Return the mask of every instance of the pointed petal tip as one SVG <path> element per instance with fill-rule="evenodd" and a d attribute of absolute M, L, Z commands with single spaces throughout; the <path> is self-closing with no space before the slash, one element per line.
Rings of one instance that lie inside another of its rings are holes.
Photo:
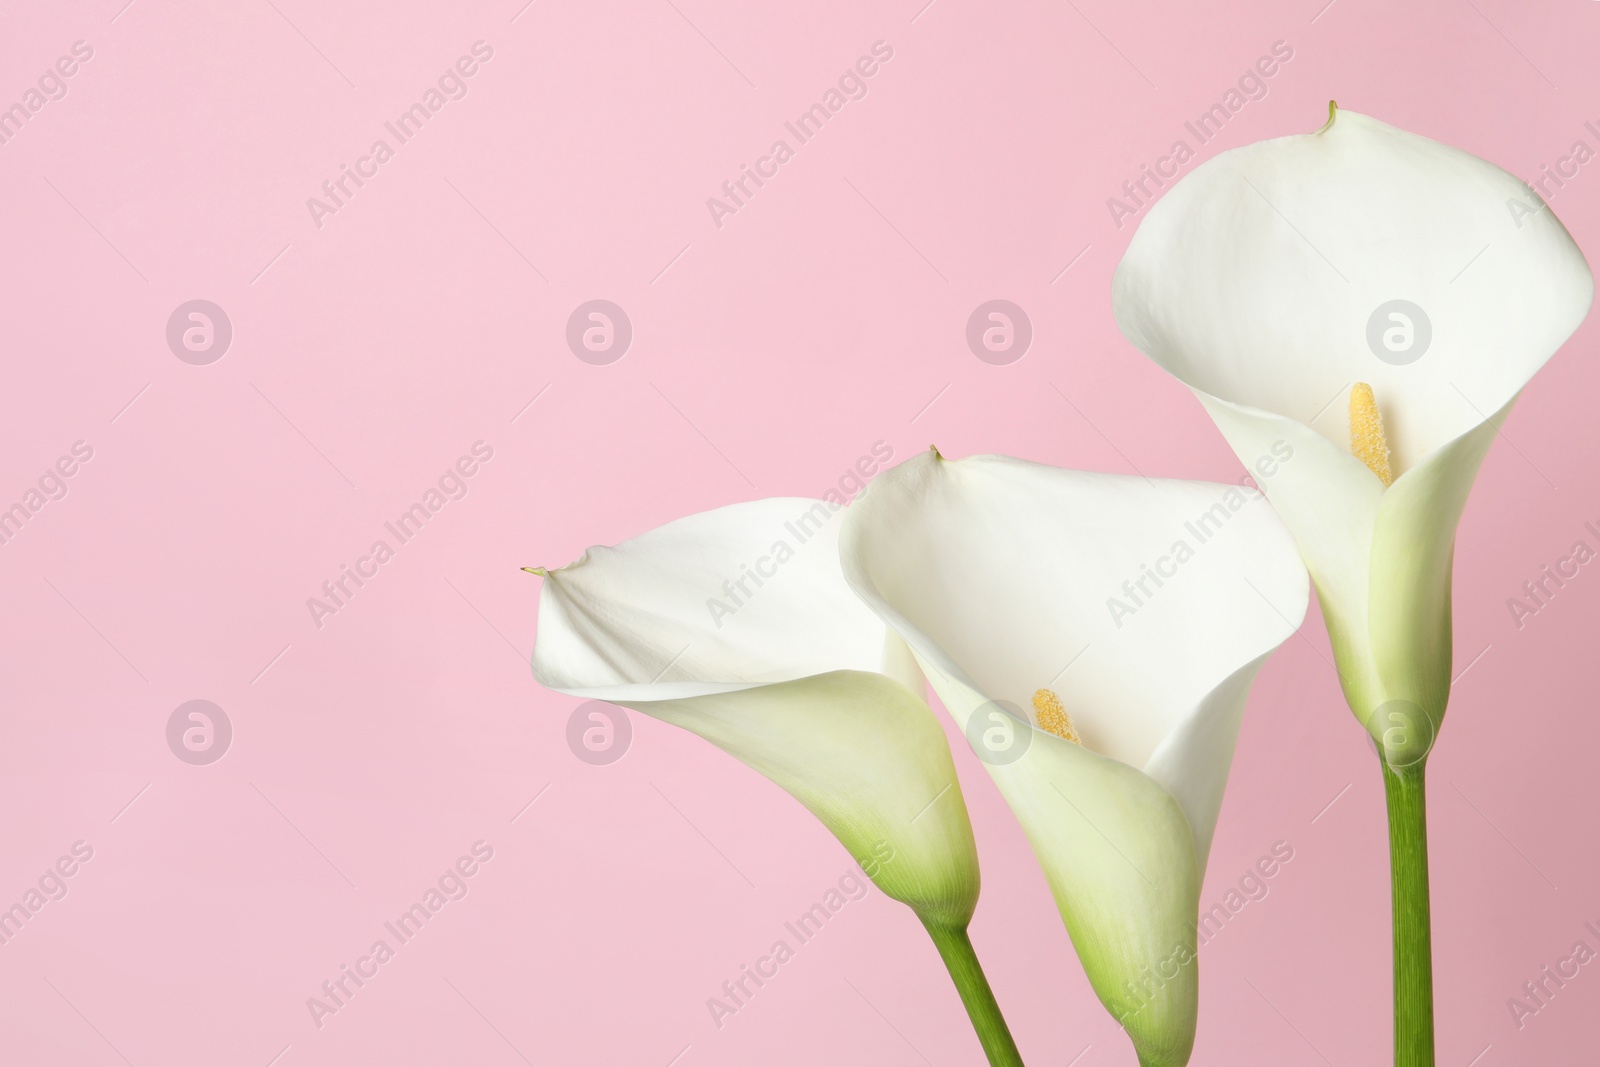
<path fill-rule="evenodd" d="M 942 460 L 945 458 L 937 447 L 936 445 L 930 444 L 929 449 L 936 459 Z"/>
<path fill-rule="evenodd" d="M 549 575 L 547 569 L 542 567 L 523 567 L 520 569 L 524 572 L 536 575 L 542 578 L 548 578 Z"/>
<path fill-rule="evenodd" d="M 1338 110 L 1338 106 L 1336 100 L 1330 99 L 1328 105 L 1328 118 L 1326 123 L 1317 132 L 1321 133 L 1327 131 L 1333 124 L 1336 118 Z"/>

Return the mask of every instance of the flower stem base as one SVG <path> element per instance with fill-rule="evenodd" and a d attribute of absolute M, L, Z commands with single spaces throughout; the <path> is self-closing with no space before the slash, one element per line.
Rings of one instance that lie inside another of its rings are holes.
<path fill-rule="evenodd" d="M 965 927 L 953 927 L 924 920 L 924 925 L 933 941 L 955 985 L 990 1064 L 994 1067 L 1024 1067 L 1023 1062 L 976 955 Z"/>
<path fill-rule="evenodd" d="M 1383 767 L 1389 824 L 1393 918 L 1395 1067 L 1435 1067 L 1429 886 L 1423 761 L 1396 769 L 1380 758 Z"/>

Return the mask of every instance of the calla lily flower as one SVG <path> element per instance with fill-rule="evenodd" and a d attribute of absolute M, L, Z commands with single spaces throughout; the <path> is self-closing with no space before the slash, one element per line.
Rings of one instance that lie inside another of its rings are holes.
<path fill-rule="evenodd" d="M 1593 299 L 1593 280 L 1582 253 L 1548 207 L 1521 180 L 1480 158 L 1358 114 L 1332 107 L 1329 123 L 1316 133 L 1284 137 L 1225 152 L 1194 170 L 1151 207 L 1116 272 L 1112 295 L 1117 322 L 1129 340 L 1193 390 L 1241 459 L 1250 464 L 1276 441 L 1288 442 L 1295 457 L 1260 482 L 1298 543 L 1319 594 L 1347 702 L 1395 767 L 1419 762 L 1437 735 L 1451 684 L 1451 574 L 1455 532 L 1479 465 L 1522 388 L 1583 320 Z"/>
<path fill-rule="evenodd" d="M 1299 626 L 1308 602 L 1308 582 L 1294 544 L 1265 501 L 1241 487 L 1076 472 L 994 455 L 949 462 L 932 451 L 880 475 L 846 515 L 840 555 L 849 584 L 905 641 L 1015 812 L 1041 864 L 1077 952 L 1098 997 L 1128 1032 L 1144 1067 L 1182 1067 L 1193 1048 L 1198 996 L 1195 948 L 1200 887 L 1250 684 L 1266 657 Z"/>
<path fill-rule="evenodd" d="M 1021 1063 L 964 933 L 978 900 L 980 881 L 974 838 L 946 738 L 924 697 L 926 683 L 904 643 L 854 596 L 839 571 L 837 506 L 810 499 L 782 498 L 741 503 L 680 519 L 613 547 L 595 547 L 569 566 L 546 571 L 533 663 L 536 679 L 551 690 L 628 707 L 696 733 L 784 788 L 830 829 L 884 894 L 911 907 L 933 936 L 994 1063 Z"/>

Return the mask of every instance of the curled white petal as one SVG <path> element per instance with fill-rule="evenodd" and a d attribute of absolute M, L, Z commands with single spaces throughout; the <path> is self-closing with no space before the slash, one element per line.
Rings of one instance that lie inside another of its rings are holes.
<path fill-rule="evenodd" d="M 964 927 L 976 903 L 979 881 L 974 841 L 947 742 L 923 696 L 926 684 L 902 641 L 853 595 L 839 572 L 837 509 L 820 501 L 771 498 L 682 518 L 617 546 L 593 548 L 574 564 L 547 572 L 533 662 L 536 678 L 550 689 L 622 705 L 690 730 L 741 760 L 791 793 L 827 826 L 887 894 L 910 905 L 925 919 Z"/>
<path fill-rule="evenodd" d="M 1297 459 L 1262 485 L 1294 534 L 1317 587 L 1351 709 L 1377 735 L 1383 728 L 1372 712 L 1396 699 L 1418 707 L 1439 725 L 1451 679 L 1450 568 L 1456 526 L 1486 449 L 1520 391 L 1584 319 L 1593 300 L 1593 278 L 1581 252 L 1551 210 L 1520 180 L 1484 159 L 1343 109 L 1321 131 L 1265 141 L 1221 154 L 1183 179 L 1148 211 L 1115 275 L 1112 304 L 1126 337 L 1196 393 L 1246 463 L 1267 441 L 1288 440 Z M 1351 453 L 1349 394 L 1354 382 L 1370 383 L 1383 419 L 1397 479 L 1388 489 Z"/>

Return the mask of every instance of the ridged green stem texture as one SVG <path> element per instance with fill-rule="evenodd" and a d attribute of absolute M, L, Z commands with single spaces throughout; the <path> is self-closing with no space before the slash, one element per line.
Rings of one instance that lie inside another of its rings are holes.
<path fill-rule="evenodd" d="M 991 1067 L 1023 1067 L 1023 1062 L 976 955 L 965 927 L 954 927 L 924 921 L 925 925 L 957 989 Z"/>
<path fill-rule="evenodd" d="M 1425 761 L 1394 769 L 1382 757 L 1390 835 L 1393 930 L 1395 1067 L 1435 1067 L 1429 887 L 1424 775 Z"/>

